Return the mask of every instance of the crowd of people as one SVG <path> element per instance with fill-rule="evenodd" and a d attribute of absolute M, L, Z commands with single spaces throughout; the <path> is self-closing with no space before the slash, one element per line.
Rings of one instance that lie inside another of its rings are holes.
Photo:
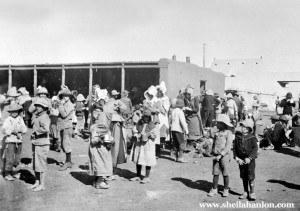
<path fill-rule="evenodd" d="M 240 176 L 243 182 L 244 192 L 239 198 L 256 199 L 254 190 L 255 168 L 255 161 L 259 152 L 259 147 L 268 150 L 280 150 L 284 143 L 294 147 L 299 144 L 300 132 L 300 114 L 294 114 L 292 109 L 295 105 L 291 93 L 287 94 L 285 99 L 277 103 L 277 115 L 272 116 L 272 126 L 267 126 L 263 121 L 263 117 L 259 110 L 260 104 L 258 96 L 254 96 L 252 105 L 247 108 L 242 95 L 236 92 L 221 95 L 209 89 L 199 96 L 195 95 L 194 88 L 190 85 L 179 90 L 179 95 L 171 100 L 167 95 L 166 83 L 162 82 L 156 86 L 150 86 L 144 93 L 144 100 L 140 102 L 130 99 L 129 92 L 125 90 L 121 93 L 115 90 L 109 92 L 98 85 L 94 85 L 92 95 L 85 98 L 82 94 L 71 90 L 63 85 L 57 95 L 50 99 L 47 87 L 38 87 L 36 96 L 32 98 L 24 87 L 19 88 L 13 87 L 8 90 L 6 94 L 0 96 L 1 111 L 0 132 L 0 145 L 1 167 L 4 178 L 9 182 L 21 176 L 16 170 L 21 161 L 23 136 L 31 130 L 30 139 L 32 146 L 32 167 L 35 173 L 36 182 L 27 188 L 35 192 L 46 190 L 45 184 L 47 168 L 47 157 L 50 149 L 65 154 L 65 162 L 61 163 L 59 170 L 64 171 L 72 167 L 72 141 L 76 139 L 89 141 L 88 155 L 89 159 L 89 174 L 95 177 L 93 186 L 98 189 L 108 189 L 110 181 L 117 179 L 117 166 L 130 160 L 136 163 L 136 176 L 129 180 L 145 184 L 150 182 L 151 167 L 156 165 L 157 160 L 162 154 L 162 149 L 169 148 L 170 152 L 174 152 L 174 162 L 187 163 L 184 153 L 191 151 L 197 152 L 201 156 L 212 157 L 213 163 L 212 171 L 213 177 L 213 186 L 208 196 L 214 196 L 217 192 L 219 175 L 223 175 L 224 181 L 223 197 L 229 196 L 229 166 L 231 150 L 240 168 Z M 145 176 L 140 172 L 145 165 Z"/>

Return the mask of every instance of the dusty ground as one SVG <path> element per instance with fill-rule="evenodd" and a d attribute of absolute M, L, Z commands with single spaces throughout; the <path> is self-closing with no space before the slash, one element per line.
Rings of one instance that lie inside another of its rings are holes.
<path fill-rule="evenodd" d="M 212 185 L 211 167 L 212 163 L 211 158 L 193 158 L 191 153 L 185 155 L 190 162 L 186 164 L 175 163 L 170 156 L 166 155 L 158 160 L 158 164 L 153 168 L 150 185 L 127 181 L 130 177 L 134 176 L 135 164 L 129 163 L 119 166 L 119 179 L 110 183 L 110 190 L 97 190 L 92 187 L 92 179 L 86 172 L 88 142 L 73 140 L 74 147 L 72 159 L 75 165 L 72 169 L 65 172 L 58 172 L 58 162 L 64 159 L 62 154 L 50 151 L 48 160 L 49 168 L 46 184 L 47 190 L 37 193 L 26 190 L 26 185 L 33 183 L 32 170 L 26 167 L 21 170 L 21 179 L 9 182 L 0 177 L 0 210 L 98 210 L 204 210 L 199 208 L 199 202 L 238 202 L 238 196 L 243 190 L 237 163 L 233 160 L 230 165 L 231 170 L 230 181 L 231 193 L 228 198 L 223 198 L 220 194 L 212 198 L 208 197 L 207 193 Z M 257 202 L 275 203 L 280 202 L 295 203 L 296 209 L 300 211 L 300 149 L 285 147 L 281 152 L 261 150 L 261 155 L 257 158 L 256 178 L 256 193 L 258 197 Z M 22 163 L 30 163 L 31 151 L 30 141 L 25 141 L 23 150 Z M 221 177 L 219 183 L 219 191 L 223 190 L 223 181 Z"/>

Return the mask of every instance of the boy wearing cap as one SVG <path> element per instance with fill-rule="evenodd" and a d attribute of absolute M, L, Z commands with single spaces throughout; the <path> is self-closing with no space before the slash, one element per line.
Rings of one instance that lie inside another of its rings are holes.
<path fill-rule="evenodd" d="M 182 109 L 184 106 L 184 101 L 181 99 L 177 99 L 176 103 L 176 107 L 172 112 L 170 120 L 171 130 L 174 144 L 176 148 L 175 157 L 176 155 L 176 162 L 187 163 L 187 161 L 183 159 L 183 151 L 185 147 L 186 143 L 184 132 L 187 136 L 188 132 L 188 128 L 185 117 L 184 112 L 183 113 Z"/>
<path fill-rule="evenodd" d="M 29 190 L 30 188 L 33 192 L 37 192 L 45 190 L 45 182 L 47 167 L 47 158 L 49 150 L 50 141 L 49 137 L 50 129 L 50 119 L 47 113 L 48 107 L 48 103 L 46 99 L 41 98 L 36 101 L 34 105 L 36 109 L 36 114 L 33 119 L 33 132 L 31 136 L 32 147 L 33 155 L 33 169 L 35 172 L 36 179 L 35 184 L 28 187 Z"/>
<path fill-rule="evenodd" d="M 73 133 L 73 125 L 72 120 L 75 108 L 70 99 L 72 97 L 74 97 L 71 92 L 68 88 L 64 88 L 64 89 L 60 91 L 59 96 L 60 100 L 61 100 L 58 108 L 59 110 L 60 123 L 59 125 L 61 136 L 62 148 L 63 150 L 66 154 L 66 160 L 63 166 L 59 169 L 61 171 L 69 169 L 67 168 L 72 168 L 71 155 L 72 149 L 71 144 L 71 140 Z"/>
<path fill-rule="evenodd" d="M 14 104 L 9 105 L 8 112 L 11 114 L 4 120 L 3 124 L 2 129 L 3 134 L 7 137 L 5 139 L 6 147 L 5 160 L 6 158 L 5 167 L 5 179 L 9 181 L 15 180 L 14 179 L 12 175 L 13 167 L 15 167 L 16 168 L 19 164 L 21 159 L 22 143 L 22 135 L 26 133 L 27 132 L 27 128 L 23 120 L 20 116 L 20 115 L 22 111 L 22 107 L 16 103 L 12 103 Z M 15 178 L 19 178 L 19 174 L 15 174 L 14 176 Z"/>
<path fill-rule="evenodd" d="M 238 198 L 243 199 L 249 197 L 250 200 L 255 200 L 256 196 L 254 190 L 255 168 L 255 160 L 257 156 L 258 151 L 257 138 L 252 134 L 253 128 L 253 122 L 249 118 L 240 123 L 241 127 L 241 132 L 236 132 L 236 134 L 233 148 L 234 158 L 239 164 L 240 173 L 240 177 L 243 181 L 244 193 Z M 250 186 L 250 192 L 249 194 L 248 186 Z"/>
<path fill-rule="evenodd" d="M 213 187 L 207 195 L 211 197 L 218 193 L 217 191 L 219 176 L 222 173 L 224 181 L 224 186 L 223 197 L 227 197 L 229 194 L 229 174 L 230 152 L 232 145 L 233 139 L 233 135 L 231 131 L 232 125 L 229 118 L 226 114 L 219 114 L 217 121 L 217 132 L 211 131 L 213 140 L 212 152 L 213 158 L 213 168 L 212 172 L 213 176 Z"/>

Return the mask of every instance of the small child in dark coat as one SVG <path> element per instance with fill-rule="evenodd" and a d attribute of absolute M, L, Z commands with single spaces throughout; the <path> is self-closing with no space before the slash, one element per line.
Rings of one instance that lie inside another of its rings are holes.
<path fill-rule="evenodd" d="M 239 198 L 242 199 L 249 197 L 250 200 L 255 200 L 256 196 L 254 192 L 255 167 L 255 160 L 257 156 L 258 151 L 257 138 L 252 134 L 253 128 L 253 122 L 249 118 L 240 123 L 241 127 L 241 132 L 236 132 L 236 134 L 233 148 L 234 158 L 239 164 L 240 174 L 241 179 L 243 180 L 244 192 Z M 250 195 L 248 189 L 248 184 L 250 187 Z"/>

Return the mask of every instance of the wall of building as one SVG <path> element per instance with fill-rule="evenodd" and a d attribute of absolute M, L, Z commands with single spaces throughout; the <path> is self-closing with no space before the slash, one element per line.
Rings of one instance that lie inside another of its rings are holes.
<path fill-rule="evenodd" d="M 211 89 L 215 92 L 220 93 L 220 94 L 224 93 L 225 83 L 225 75 L 222 73 L 215 72 L 207 68 L 203 68 L 191 63 L 182 62 L 166 59 L 162 59 L 158 62 L 161 67 L 160 72 L 160 81 L 165 81 L 167 86 L 167 95 L 171 98 L 176 97 L 181 87 L 185 87 L 189 84 L 194 87 L 196 95 L 200 95 L 200 81 L 205 79 L 206 83 L 206 90 Z"/>

